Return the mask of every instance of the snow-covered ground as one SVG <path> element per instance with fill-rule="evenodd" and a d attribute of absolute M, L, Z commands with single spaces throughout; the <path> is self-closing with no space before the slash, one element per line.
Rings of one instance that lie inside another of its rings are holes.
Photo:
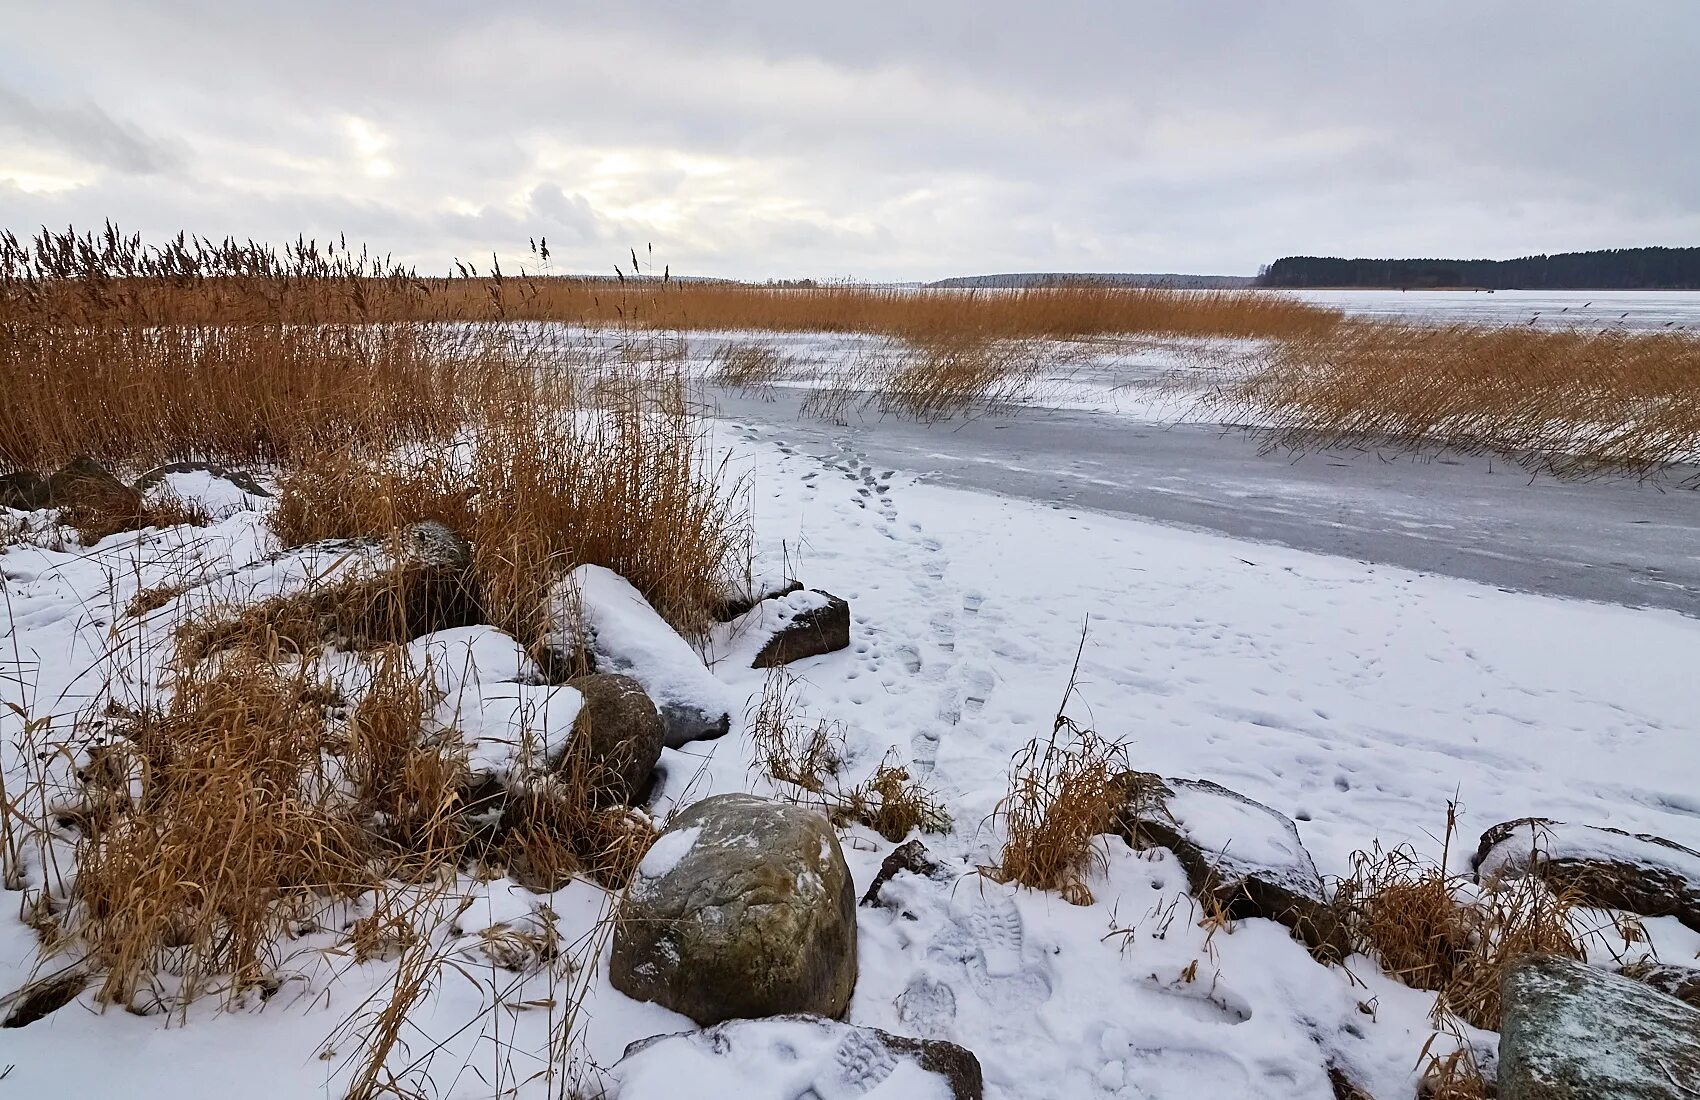
<path fill-rule="evenodd" d="M 994 858 L 1001 836 L 991 813 L 1006 790 L 1011 754 L 1049 730 L 1085 630 L 1074 718 L 1126 743 L 1137 768 L 1213 780 L 1293 816 L 1323 875 L 1346 874 L 1353 850 L 1407 842 L 1438 858 L 1449 799 L 1461 804 L 1457 870 L 1481 828 L 1530 813 L 1660 835 L 1700 847 L 1700 688 L 1691 672 L 1700 622 L 1675 613 L 1551 598 L 1037 501 L 934 485 L 882 467 L 852 445 L 821 457 L 780 442 L 782 431 L 721 424 L 714 442 L 750 480 L 761 555 L 852 604 L 852 647 L 793 666 L 808 712 L 845 723 L 852 779 L 893 753 L 945 799 L 956 827 L 925 842 L 957 875 L 951 884 L 901 878 L 902 910 L 859 908 L 861 973 L 849 1019 L 902 1034 L 953 1039 L 980 1057 L 991 1097 L 1330 1097 L 1324 1065 L 1335 1060 L 1378 1097 L 1409 1096 L 1433 998 L 1383 977 L 1369 959 L 1324 969 L 1276 925 L 1255 919 L 1212 933 L 1202 926 L 1177 861 L 1105 837 L 1088 907 L 990 881 L 973 871 Z M 325 938 L 294 944 L 279 995 L 221 1010 L 209 999 L 180 1018 L 95 1011 L 85 998 L 20 1031 L 0 1031 L 0 1081 L 22 1096 L 342 1096 L 347 1043 L 324 1042 L 369 993 L 387 988 L 394 963 L 353 964 Z M 8 627 L 0 649 L 0 701 L 66 717 L 85 701 L 78 674 L 111 650 L 122 608 L 134 592 L 198 560 L 213 568 L 243 564 L 269 549 L 257 512 L 239 512 L 210 529 L 115 535 L 91 551 L 13 547 L 2 554 Z M 467 883 L 460 964 L 411 1015 L 410 1050 L 430 1056 L 434 1096 L 544 1095 L 552 989 L 544 976 L 517 978 L 478 953 L 484 928 L 553 922 L 569 944 L 591 933 L 607 898 L 584 883 L 541 897 L 504 881 Z M 662 808 L 722 791 L 764 789 L 737 715 L 729 737 L 666 750 Z M 609 1067 L 631 1041 L 692 1026 L 684 1017 L 627 999 L 607 984 L 604 942 L 585 1011 L 584 1054 Z M 34 938 L 11 901 L 0 915 L 0 996 L 18 985 L 34 963 Z M 844 842 L 859 893 L 893 845 L 859 827 Z M 1695 958 L 1700 936 L 1664 919 L 1646 921 L 1653 948 L 1670 961 Z M 21 715 L 0 712 L 0 749 L 10 784 L 32 764 L 17 754 Z M 759 695 L 764 674 L 723 664 L 714 670 L 737 700 Z M 1597 955 L 1625 947 L 1602 917 Z"/>

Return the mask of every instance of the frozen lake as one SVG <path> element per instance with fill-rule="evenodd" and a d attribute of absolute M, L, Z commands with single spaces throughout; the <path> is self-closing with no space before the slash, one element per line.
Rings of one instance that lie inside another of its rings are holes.
<path fill-rule="evenodd" d="M 1690 331 L 1700 330 L 1700 292 L 1598 291 L 1409 291 L 1367 290 L 1298 290 L 1285 292 L 1303 300 L 1342 309 L 1352 316 L 1411 319 L 1440 324 L 1461 323 L 1495 325 L 1534 323 L 1541 326 L 1621 327 L 1638 330 L 1682 327 Z"/>

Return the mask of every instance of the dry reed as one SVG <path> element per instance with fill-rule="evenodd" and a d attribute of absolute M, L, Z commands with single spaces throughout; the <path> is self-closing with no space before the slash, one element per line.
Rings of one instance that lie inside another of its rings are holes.
<path fill-rule="evenodd" d="M 997 864 L 982 870 L 998 882 L 1016 882 L 1034 889 L 1057 890 L 1073 905 L 1091 904 L 1093 898 L 1085 879 L 1097 856 L 1096 837 L 1113 830 L 1128 796 L 1122 777 L 1130 770 L 1125 745 L 1076 724 L 1065 712 L 1075 692 L 1080 656 L 1079 652 L 1049 736 L 1030 741 L 1012 760 L 1009 792 L 998 804 L 993 816 L 1005 825 L 1005 841 Z M 1087 639 L 1083 628 L 1081 652 Z"/>
<path fill-rule="evenodd" d="M 1224 383 L 1207 401 L 1226 419 L 1269 425 L 1266 446 L 1302 449 L 1361 444 L 1411 449 L 1445 446 L 1468 453 L 1499 453 L 1567 477 L 1616 470 L 1645 475 L 1700 456 L 1700 336 L 1683 332 L 1632 333 L 1621 329 L 1552 331 L 1521 326 L 1497 328 L 1354 322 L 1269 343 L 1251 358 L 1249 371 Z"/>

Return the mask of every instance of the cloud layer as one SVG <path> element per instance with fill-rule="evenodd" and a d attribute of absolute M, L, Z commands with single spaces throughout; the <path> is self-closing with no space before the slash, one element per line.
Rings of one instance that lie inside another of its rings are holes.
<path fill-rule="evenodd" d="M 435 272 L 455 258 L 522 260 L 527 237 L 547 236 L 557 271 L 607 271 L 635 245 L 680 271 L 754 277 L 924 278 L 998 270 L 1166 270 L 1242 273 L 1285 253 L 1499 256 L 1596 247 L 1700 242 L 1700 6 L 1689 0 L 1366 3 L 1356 0 L 1286 2 L 944 0 L 818 5 L 747 0 L 489 5 L 439 2 L 38 4 L 0 0 L 0 222 L 13 229 L 117 219 L 126 229 L 281 239 L 342 232 Z"/>

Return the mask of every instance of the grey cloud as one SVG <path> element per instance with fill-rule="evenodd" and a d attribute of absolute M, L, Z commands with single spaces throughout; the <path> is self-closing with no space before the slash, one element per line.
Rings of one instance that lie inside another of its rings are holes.
<path fill-rule="evenodd" d="M 992 0 L 803 5 L 777 0 L 521 4 L 492 10 L 444 2 L 258 6 L 170 2 L 104 6 L 65 0 L 15 18 L 38 78 L 12 97 L 24 103 L 123 103 L 125 124 L 102 115 L 54 116 L 45 129 L 80 135 L 78 154 L 121 172 L 150 162 L 141 132 L 180 134 L 195 168 L 6 204 L 5 221 L 46 205 L 87 222 L 110 216 L 142 230 L 203 229 L 207 220 L 256 236 L 347 230 L 438 271 L 452 255 L 522 254 L 525 237 L 548 232 L 584 270 L 605 270 L 629 245 L 654 240 L 676 267 L 748 276 L 844 273 L 909 278 L 1008 267 L 1249 271 L 1284 251 L 1500 254 L 1700 239 L 1700 4 L 1666 0 L 1607 7 L 1572 0 L 1366 4 L 1358 0 L 1228 3 Z M 360 160 L 345 131 L 351 118 L 383 135 L 383 173 Z"/>
<path fill-rule="evenodd" d="M 40 102 L 0 83 L 0 131 L 14 140 L 61 150 L 93 164 L 126 173 L 144 175 L 168 170 L 181 162 L 178 151 L 134 126 L 118 121 L 94 103 L 57 104 Z"/>

